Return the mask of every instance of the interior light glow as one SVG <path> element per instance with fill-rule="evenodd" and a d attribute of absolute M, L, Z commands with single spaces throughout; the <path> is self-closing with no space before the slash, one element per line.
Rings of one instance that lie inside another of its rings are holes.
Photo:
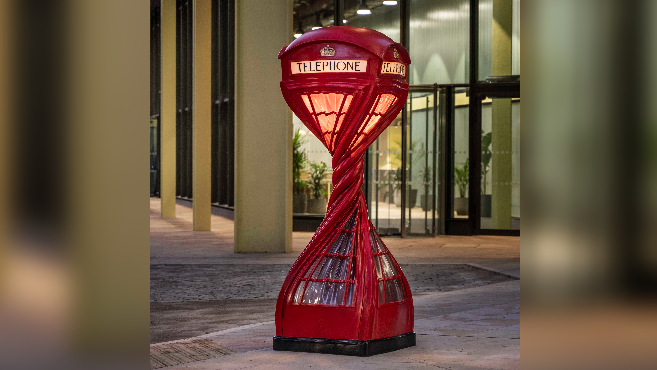
<path fill-rule="evenodd" d="M 383 3 L 383 5 L 397 5 L 397 1 L 395 0 L 384 0 Z"/>
<path fill-rule="evenodd" d="M 362 15 L 370 15 L 371 13 L 371 11 L 367 5 L 366 1 L 361 0 L 361 2 L 359 7 L 357 10 L 357 14 Z"/>
<path fill-rule="evenodd" d="M 299 37 L 304 33 L 303 30 L 301 22 L 299 22 L 298 25 L 297 29 L 295 30 L 294 37 L 295 39 Z"/>

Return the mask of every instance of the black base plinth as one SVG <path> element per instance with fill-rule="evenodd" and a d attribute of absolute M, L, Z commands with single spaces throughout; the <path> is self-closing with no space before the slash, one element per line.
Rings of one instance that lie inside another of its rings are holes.
<path fill-rule="evenodd" d="M 414 346 L 416 345 L 416 335 L 413 331 L 402 335 L 392 337 L 366 341 L 311 338 L 286 337 L 276 336 L 273 339 L 273 349 L 277 351 L 288 351 L 303 352 L 322 353 L 366 357 Z"/>

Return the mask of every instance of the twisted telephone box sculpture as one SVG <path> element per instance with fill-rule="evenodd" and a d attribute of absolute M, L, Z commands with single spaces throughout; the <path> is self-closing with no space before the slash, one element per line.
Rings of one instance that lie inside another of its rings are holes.
<path fill-rule="evenodd" d="M 290 270 L 279 294 L 276 310 L 276 333 L 273 349 L 366 356 L 390 351 L 415 345 L 413 302 L 409 285 L 401 269 L 382 241 L 369 219 L 364 195 L 361 191 L 365 151 L 398 114 L 406 102 L 408 87 L 406 68 L 411 61 L 404 47 L 379 32 L 363 28 L 341 26 L 324 28 L 306 33 L 284 48 L 279 55 L 282 67 L 281 90 L 288 105 L 313 134 L 327 147 L 333 158 L 333 188 L 325 218 L 310 242 Z"/>

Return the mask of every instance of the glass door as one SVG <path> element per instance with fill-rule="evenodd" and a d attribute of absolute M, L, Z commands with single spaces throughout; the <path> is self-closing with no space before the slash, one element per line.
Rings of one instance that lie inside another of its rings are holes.
<path fill-rule="evenodd" d="M 437 132 L 438 100 L 437 87 L 431 88 L 417 88 L 411 87 L 407 101 L 406 140 L 406 164 L 403 168 L 406 172 L 405 195 L 406 199 L 404 206 L 406 235 L 418 235 L 431 236 L 436 234 L 437 224 L 437 205 L 439 201 L 437 195 L 438 188 L 437 184 L 438 158 Z"/>
<path fill-rule="evenodd" d="M 504 230 L 520 230 L 520 99 L 505 97 L 486 97 L 481 103 L 481 161 L 480 190 L 481 194 L 480 205 L 480 228 L 482 233 Z"/>

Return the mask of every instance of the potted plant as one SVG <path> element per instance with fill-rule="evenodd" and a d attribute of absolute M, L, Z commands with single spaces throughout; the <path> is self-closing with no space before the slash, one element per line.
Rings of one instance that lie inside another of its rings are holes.
<path fill-rule="evenodd" d="M 420 199 L 421 207 L 424 212 L 431 211 L 433 210 L 433 197 L 429 193 L 431 182 L 430 176 L 431 170 L 424 167 L 419 173 L 423 183 L 425 186 L 425 193 L 421 195 Z"/>
<path fill-rule="evenodd" d="M 412 153 L 418 151 L 420 152 L 424 150 L 424 144 L 417 140 L 409 143 L 408 154 L 409 154 L 407 162 L 407 174 L 410 168 L 415 168 L 415 164 L 418 164 L 421 159 L 419 156 L 412 157 Z M 399 207 L 401 207 L 401 168 L 398 168 L 393 176 L 393 181 L 395 182 L 394 189 L 394 204 Z M 417 199 L 418 189 L 413 189 L 409 179 L 407 178 L 409 185 L 407 188 L 406 201 L 406 207 L 411 208 L 415 207 Z M 400 150 L 398 153 L 393 154 L 393 158 L 401 162 L 402 155 L 401 150 L 402 144 L 401 141 L 396 141 L 395 144 Z"/>
<path fill-rule="evenodd" d="M 402 199 L 401 195 L 402 177 L 401 168 L 397 168 L 393 176 L 393 181 L 394 185 L 393 187 L 394 191 L 394 195 L 393 197 L 394 203 L 397 207 L 401 207 L 401 199 Z M 410 191 L 407 190 L 406 199 L 406 207 L 410 207 L 410 208 L 414 207 L 417 200 L 417 194 L 418 190 L 410 188 Z"/>
<path fill-rule="evenodd" d="M 454 179 L 459 191 L 459 197 L 454 198 L 454 211 L 459 215 L 468 215 L 468 205 L 467 190 L 469 183 L 469 157 L 461 167 L 455 167 L 455 175 Z"/>
<path fill-rule="evenodd" d="M 327 163 L 322 162 L 320 163 L 310 163 L 310 182 L 309 184 L 312 196 L 312 199 L 308 199 L 307 204 L 307 213 L 316 214 L 325 214 L 327 206 L 327 198 L 326 200 L 327 191 L 323 189 L 322 181 L 323 181 L 328 169 Z"/>
<path fill-rule="evenodd" d="M 482 129 L 482 137 L 481 141 L 482 153 L 482 165 L 481 169 L 482 173 L 482 184 L 481 207 L 481 217 L 491 217 L 492 200 L 492 196 L 490 194 L 486 194 L 487 182 L 487 174 L 490 169 L 490 162 L 492 157 L 491 146 L 492 132 L 485 133 Z"/>
<path fill-rule="evenodd" d="M 305 167 L 307 160 L 307 155 L 305 150 L 300 149 L 305 142 L 305 140 L 299 128 L 295 132 L 293 139 L 293 213 L 306 213 L 307 203 L 307 195 L 304 190 L 307 186 L 307 182 L 301 179 L 301 170 Z"/>

